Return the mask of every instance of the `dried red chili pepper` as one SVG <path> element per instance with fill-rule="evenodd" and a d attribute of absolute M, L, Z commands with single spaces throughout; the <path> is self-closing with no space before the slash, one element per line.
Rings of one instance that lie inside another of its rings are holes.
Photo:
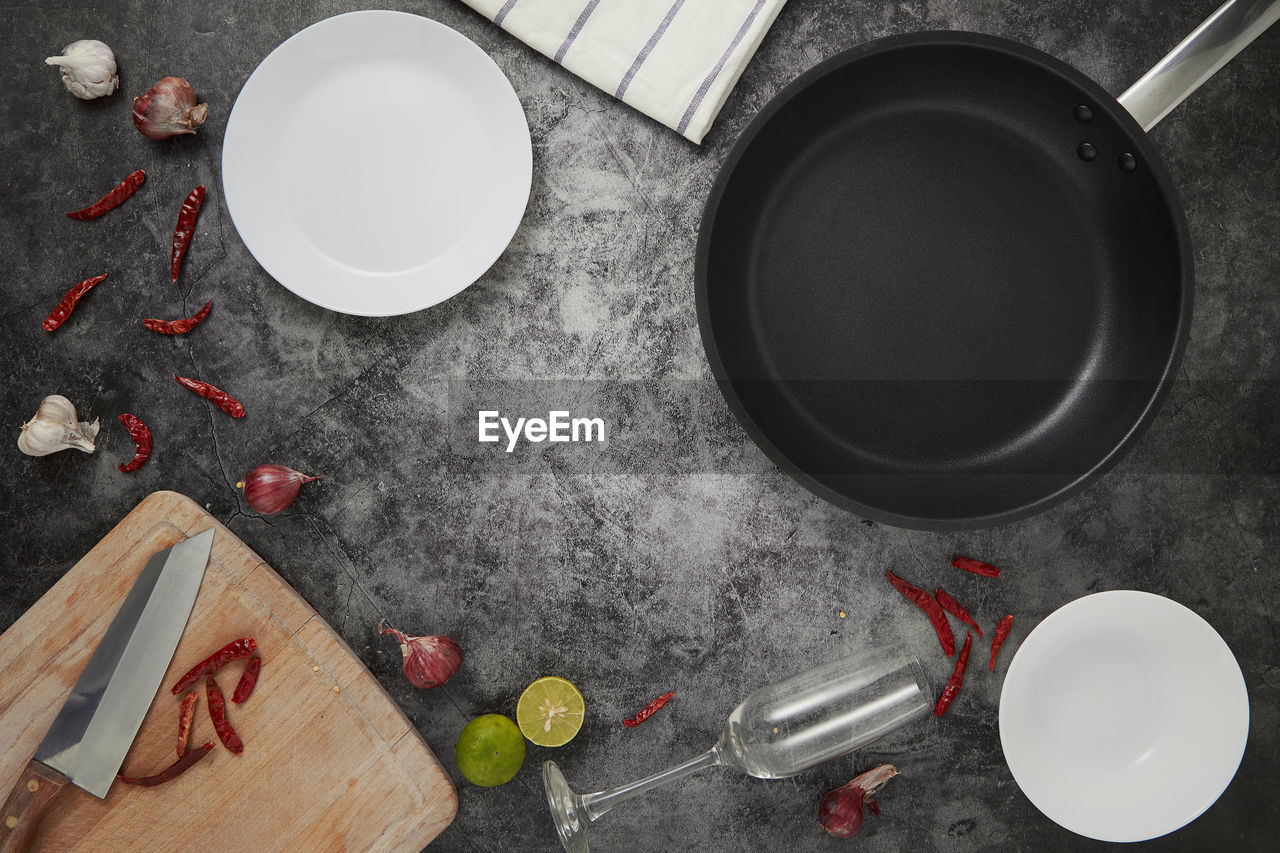
<path fill-rule="evenodd" d="M 957 694 L 963 682 L 971 647 L 972 633 L 966 633 L 966 640 L 958 657 L 951 677 L 935 704 L 934 714 L 939 717 L 947 710 Z"/>
<path fill-rule="evenodd" d="M 184 334 L 192 330 L 207 317 L 211 309 L 212 301 L 210 300 L 194 316 L 174 321 L 167 321 L 147 318 L 143 320 L 144 326 L 154 332 L 172 335 Z"/>
<path fill-rule="evenodd" d="M 977 630 L 979 637 L 984 637 L 980 627 L 963 606 L 941 588 L 935 588 L 935 597 L 942 608 Z"/>
<path fill-rule="evenodd" d="M 952 562 L 953 567 L 959 568 L 986 577 L 999 577 L 1001 573 L 1000 569 L 990 564 L 971 558 L 960 556 L 954 556 Z"/>
<path fill-rule="evenodd" d="M 70 289 L 43 323 L 43 328 L 47 331 L 52 332 L 59 328 L 70 315 L 80 300 L 88 291 L 107 278 L 107 273 L 79 282 Z"/>
<path fill-rule="evenodd" d="M 242 404 L 228 393 L 209 383 L 180 376 L 173 374 L 175 380 L 184 386 L 208 400 L 223 411 L 236 418 L 244 418 L 246 413 Z"/>
<path fill-rule="evenodd" d="M 124 179 L 119 185 L 111 190 L 98 201 L 88 207 L 66 214 L 70 218 L 81 220 L 92 220 L 117 207 L 133 195 L 145 180 L 145 171 L 137 170 Z"/>
<path fill-rule="evenodd" d="M 261 666 L 261 658 L 256 656 L 247 659 L 240 679 L 233 693 L 232 700 L 233 704 L 241 704 L 249 698 L 257 682 Z"/>
<path fill-rule="evenodd" d="M 171 689 L 172 695 L 177 695 L 190 686 L 229 663 L 250 657 L 257 649 L 256 642 L 253 638 L 241 638 L 232 641 L 199 663 L 185 674 Z"/>
<path fill-rule="evenodd" d="M 243 752 L 243 743 L 232 727 L 226 716 L 226 705 L 224 696 L 212 675 L 207 675 L 205 683 L 207 704 L 211 720 L 214 726 L 215 731 L 225 747 L 234 754 L 239 754 Z"/>
<path fill-rule="evenodd" d="M 199 696 L 198 692 L 192 692 L 183 698 L 180 709 L 178 735 L 176 746 L 177 755 L 181 757 L 186 753 L 196 704 Z"/>
<path fill-rule="evenodd" d="M 636 715 L 623 721 L 624 727 L 635 727 L 641 724 L 671 700 L 675 694 L 673 690 L 655 699 L 647 705 Z"/>
<path fill-rule="evenodd" d="M 177 777 L 206 756 L 216 745 L 212 742 L 207 742 L 202 746 L 192 750 L 179 758 L 166 769 L 155 775 L 146 777 L 129 777 L 117 773 L 117 779 L 126 784 L 149 787 L 158 785 Z"/>
<path fill-rule="evenodd" d="M 926 613 L 934 627 L 946 656 L 949 657 L 955 653 L 955 640 L 945 614 L 939 604 L 925 591 L 914 586 L 893 574 L 891 570 L 887 570 L 886 575 L 893 586 L 906 598 Z"/>
<path fill-rule="evenodd" d="M 1013 618 L 1012 614 L 1007 614 L 997 625 L 993 638 L 990 658 L 989 671 L 994 672 L 996 657 L 1002 645 L 1009 635 L 1011 631 L 1013 623 Z"/>
<path fill-rule="evenodd" d="M 181 206 L 172 240 L 171 265 L 172 282 L 176 283 L 183 260 L 195 232 L 195 223 L 201 208 L 206 188 L 202 185 L 194 189 L 187 197 Z"/>
<path fill-rule="evenodd" d="M 124 413 L 117 416 L 127 429 L 136 446 L 136 452 L 134 457 L 130 462 L 118 465 L 119 471 L 127 473 L 139 469 L 149 458 L 152 452 L 152 438 L 149 429 L 143 421 L 130 413 Z"/>

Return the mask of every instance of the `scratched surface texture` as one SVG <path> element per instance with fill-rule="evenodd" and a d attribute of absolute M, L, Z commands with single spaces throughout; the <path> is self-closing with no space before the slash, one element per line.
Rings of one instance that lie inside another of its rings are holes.
<path fill-rule="evenodd" d="M 927 623 L 883 581 L 886 567 L 926 587 L 944 585 L 988 626 L 1008 611 L 1018 620 L 997 676 L 976 670 L 947 716 L 790 781 L 766 782 L 712 769 L 613 810 L 591 830 L 596 850 L 1101 850 L 1043 817 L 1017 788 L 1001 755 L 996 714 L 1003 671 L 1026 632 L 1055 608 L 1088 592 L 1128 587 L 1164 594 L 1203 614 L 1235 651 L 1251 691 L 1251 741 L 1234 785 L 1197 821 L 1146 849 L 1264 849 L 1280 834 L 1280 622 L 1279 444 L 1280 222 L 1280 31 L 1265 36 L 1153 131 L 1186 205 L 1198 277 L 1195 316 L 1180 384 L 1137 450 L 1099 483 L 1048 513 L 1000 528 L 958 535 L 915 533 L 867 523 L 814 497 L 772 466 L 746 437 L 711 384 L 693 306 L 693 257 L 701 208 L 720 164 L 751 117 L 788 81 L 825 58 L 873 37 L 925 29 L 968 29 L 1017 38 L 1073 64 L 1118 93 L 1213 9 L 1214 1 L 789 0 L 702 147 L 696 147 L 563 71 L 455 1 L 387 2 L 441 21 L 479 43 L 510 77 L 527 113 L 535 158 L 529 210 L 507 253 L 472 287 L 440 306 L 395 320 L 343 317 L 300 301 L 261 270 L 239 240 L 221 194 L 219 167 L 225 121 L 243 81 L 274 46 L 298 29 L 358 3 L 104 1 L 88 5 L 37 2 L 0 7 L 0 366 L 0 410 L 9 448 L 0 454 L 0 629 L 9 625 L 148 492 L 171 488 L 195 498 L 260 553 L 335 627 L 412 718 L 459 784 L 460 814 L 436 844 L 445 851 L 556 850 L 537 771 L 552 756 L 579 790 L 616 784 L 690 757 L 711 744 L 725 716 L 751 687 L 874 640 L 904 637 L 939 686 L 950 672 Z M 524 770 L 504 788 L 468 785 L 453 765 L 453 742 L 467 720 L 485 711 L 512 714 L 523 686 L 542 674 L 561 674 L 581 687 L 590 709 L 581 735 L 559 751 L 531 748 Z M 471 441 L 476 404 L 495 387 L 531 415 L 561 399 L 584 415 L 607 411 L 620 444 L 604 452 L 569 444 L 512 453 Z M 128 100 L 168 73 L 189 78 L 211 110 L 199 135 L 152 144 L 130 126 Z M 104 422 L 98 453 L 26 458 L 12 444 L 43 396 L 56 391 Z M 823 791 L 884 760 L 901 769 L 855 842 L 829 840 L 816 825 L 816 805 Z M 118 51 L 124 91 L 102 102 L 77 103 L 41 59 L 78 37 L 100 37 Z M 442 690 L 418 691 L 401 675 L 398 648 L 374 630 L 381 617 L 410 632 L 454 635 L 467 655 L 462 671 Z M 284 513 L 264 519 L 233 488 L 243 472 L 266 461 L 326 475 Z M 165 257 L 179 200 L 199 182 L 210 189 L 179 288 L 169 282 Z M 149 181 L 125 207 L 94 224 L 63 217 L 139 167 Z M 105 270 L 111 274 L 60 332 L 50 336 L 39 324 L 70 284 Z M 236 393 L 250 414 L 234 421 L 172 383 L 171 372 L 201 377 Z M 152 425 L 156 455 L 132 476 L 116 470 L 133 449 L 115 415 L 129 410 Z M 139 318 L 186 316 L 212 297 L 214 312 L 196 334 L 174 339 L 146 332 Z M 999 582 L 958 575 L 946 562 L 958 550 L 1006 567 Z M 624 730 L 619 721 L 668 689 L 677 698 L 644 726 Z M 395 115 L 371 116 L 395 133 Z"/>

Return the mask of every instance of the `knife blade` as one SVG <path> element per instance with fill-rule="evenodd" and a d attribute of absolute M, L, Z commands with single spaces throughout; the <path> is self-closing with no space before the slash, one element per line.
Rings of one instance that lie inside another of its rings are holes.
<path fill-rule="evenodd" d="M 0 810 L 0 853 L 23 848 L 33 835 L 41 812 L 55 793 L 68 781 L 100 798 L 105 797 L 159 687 L 190 616 L 211 552 L 214 533 L 211 529 L 150 556 L 27 768 Z"/>

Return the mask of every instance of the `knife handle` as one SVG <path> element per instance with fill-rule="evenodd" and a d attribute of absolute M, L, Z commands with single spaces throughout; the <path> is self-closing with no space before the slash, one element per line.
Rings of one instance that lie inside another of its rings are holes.
<path fill-rule="evenodd" d="M 0 853 L 21 853 L 29 848 L 43 813 L 52 799 L 70 780 L 67 776 L 34 759 L 29 763 L 0 809 Z"/>

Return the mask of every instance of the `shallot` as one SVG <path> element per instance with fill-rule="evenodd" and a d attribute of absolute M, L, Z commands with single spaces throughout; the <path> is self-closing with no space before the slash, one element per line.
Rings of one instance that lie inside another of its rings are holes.
<path fill-rule="evenodd" d="M 898 772 L 892 765 L 884 764 L 857 776 L 849 782 L 826 793 L 820 802 L 818 811 L 820 824 L 830 835 L 840 838 L 847 838 L 857 833 L 863 822 L 863 804 L 875 815 L 879 815 L 879 806 L 872 796 Z"/>
<path fill-rule="evenodd" d="M 132 116 L 134 124 L 143 135 L 154 140 L 162 140 L 178 134 L 194 134 L 207 117 L 207 104 L 198 104 L 194 89 L 185 79 L 176 77 L 164 77 L 144 94 L 134 99 Z"/>
<path fill-rule="evenodd" d="M 385 620 L 381 620 L 378 627 L 381 635 L 392 634 L 399 642 L 404 661 L 403 667 L 406 676 L 413 685 L 422 688 L 432 688 L 442 686 L 458 671 L 462 662 L 462 653 L 459 645 L 453 638 L 445 636 L 412 636 L 390 627 L 384 627 Z"/>
<path fill-rule="evenodd" d="M 236 486 L 244 489 L 246 499 L 251 508 L 266 515 L 280 512 L 292 504 L 296 497 L 302 484 L 321 479 L 322 475 L 310 476 L 282 465 L 274 464 L 265 464 L 259 466 L 244 477 Z"/>

